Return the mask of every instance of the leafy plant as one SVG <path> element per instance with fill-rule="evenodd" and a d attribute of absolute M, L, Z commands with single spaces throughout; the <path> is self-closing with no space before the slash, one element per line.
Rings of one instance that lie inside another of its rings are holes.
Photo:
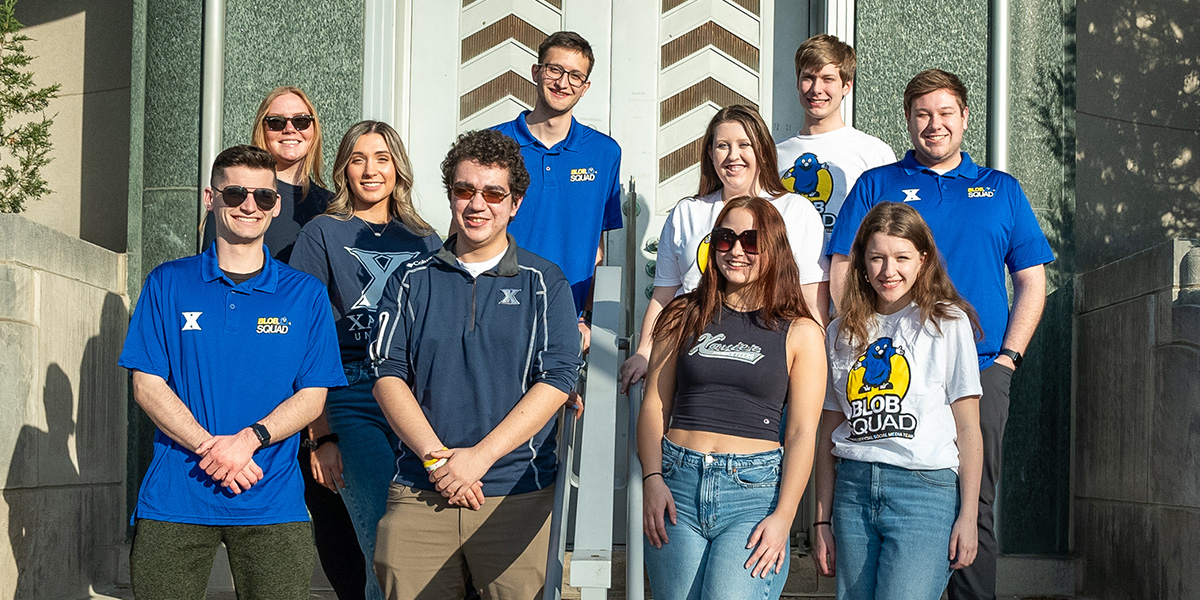
<path fill-rule="evenodd" d="M 36 200 L 50 192 L 40 170 L 50 162 L 49 153 L 52 147 L 48 131 L 54 120 L 44 113 L 50 101 L 56 97 L 61 85 L 56 84 L 38 89 L 34 84 L 32 73 L 26 69 L 34 57 L 26 53 L 24 43 L 32 39 L 20 33 L 22 26 L 15 17 L 16 0 L 1 0 L 0 5 L 0 212 L 21 212 L 26 201 Z"/>

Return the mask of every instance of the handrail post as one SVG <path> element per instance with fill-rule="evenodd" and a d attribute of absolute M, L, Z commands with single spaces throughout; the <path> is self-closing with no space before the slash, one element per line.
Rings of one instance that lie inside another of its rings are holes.
<path fill-rule="evenodd" d="M 626 486 L 627 494 L 626 577 L 626 600 L 642 600 L 645 596 L 644 591 L 643 520 L 642 503 L 643 505 L 642 469 L 638 455 L 637 436 L 637 424 L 642 402 L 643 384 L 639 382 L 629 388 L 629 429 L 627 482 Z"/>

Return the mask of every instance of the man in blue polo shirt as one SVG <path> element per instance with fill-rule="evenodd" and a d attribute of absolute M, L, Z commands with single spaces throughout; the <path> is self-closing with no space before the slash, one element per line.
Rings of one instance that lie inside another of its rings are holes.
<path fill-rule="evenodd" d="M 956 75 L 933 68 L 916 75 L 905 88 L 904 108 L 913 149 L 899 162 L 867 171 L 861 176 L 843 205 L 829 244 L 834 298 L 839 298 L 848 263 L 848 254 L 859 223 L 870 208 L 881 202 L 905 202 L 917 210 L 929 224 L 955 287 L 977 311 L 984 337 L 977 343 L 983 390 L 980 403 L 980 417 L 984 446 L 984 464 L 978 518 L 979 547 L 974 564 L 953 574 L 949 588 L 951 599 L 995 598 L 997 541 L 995 537 L 993 507 L 1001 470 L 1002 439 L 1008 414 L 1010 381 L 1038 324 L 1045 304 L 1046 280 L 1044 265 L 1054 260 L 1053 253 L 1017 180 L 1006 173 L 976 165 L 961 148 L 963 133 L 968 124 L 967 90 Z M 1013 283 L 1013 303 L 1010 311 L 1005 278 L 1006 267 Z"/>
<path fill-rule="evenodd" d="M 217 238 L 203 254 L 162 264 L 147 276 L 119 362 L 132 372 L 134 398 L 156 425 L 154 455 L 141 487 L 133 518 L 136 528 L 130 559 L 131 584 L 138 599 L 203 598 L 217 545 L 224 542 L 240 597 L 307 599 L 314 558 L 312 533 L 303 497 L 303 483 L 297 462 L 298 432 L 321 412 L 327 388 L 345 385 L 327 294 L 320 281 L 274 260 L 261 239 L 280 209 L 275 184 L 275 160 L 265 150 L 237 145 L 220 153 L 213 166 L 212 187 L 205 189 L 205 203 L 215 221 Z"/>
<path fill-rule="evenodd" d="M 612 138 L 577 122 L 571 114 L 590 86 L 589 77 L 595 61 L 590 44 L 575 32 L 561 31 L 548 36 L 538 47 L 538 63 L 532 67 L 532 76 L 538 90 L 534 110 L 524 112 L 514 120 L 494 127 L 519 143 L 531 182 L 521 207 L 521 215 L 513 221 L 508 230 L 520 246 L 551 261 L 560 267 L 571 286 L 585 352 L 590 342 L 589 307 L 595 268 L 603 255 L 601 232 L 622 228 L 619 175 L 621 149 Z"/>

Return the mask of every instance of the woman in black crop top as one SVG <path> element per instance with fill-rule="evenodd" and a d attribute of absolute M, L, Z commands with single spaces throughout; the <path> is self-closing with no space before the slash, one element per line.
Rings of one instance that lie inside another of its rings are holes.
<path fill-rule="evenodd" d="M 658 319 L 638 429 L 639 456 L 645 473 L 644 506 L 645 559 L 654 597 L 658 600 L 749 597 L 779 598 L 787 576 L 790 528 L 810 473 L 826 379 L 824 332 L 806 309 L 782 217 L 769 201 L 741 196 L 726 203 L 713 230 L 700 247 L 707 260 L 698 289 L 673 300 Z M 783 405 L 789 404 L 785 429 L 786 454 L 778 442 Z M 725 168 L 738 169 L 737 159 Z"/>

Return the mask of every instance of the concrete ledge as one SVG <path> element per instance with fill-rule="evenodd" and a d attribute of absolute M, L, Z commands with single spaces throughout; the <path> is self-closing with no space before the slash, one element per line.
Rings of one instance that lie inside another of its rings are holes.
<path fill-rule="evenodd" d="M 126 288 L 126 267 L 125 256 L 70 236 L 16 214 L 0 214 L 0 257 L 5 261 L 27 266 L 37 270 L 52 272 L 102 289 L 123 293 Z"/>
<path fill-rule="evenodd" d="M 1075 313 L 1082 314 L 1148 294 L 1171 289 L 1177 286 L 1200 288 L 1200 240 L 1176 239 L 1142 251 L 1084 274 L 1076 276 L 1075 295 Z"/>

